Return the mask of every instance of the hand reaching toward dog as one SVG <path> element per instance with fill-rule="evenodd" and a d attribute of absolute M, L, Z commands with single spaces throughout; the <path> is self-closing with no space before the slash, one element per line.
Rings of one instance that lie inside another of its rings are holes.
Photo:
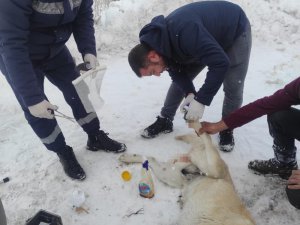
<path fill-rule="evenodd" d="M 215 134 L 228 128 L 226 124 L 225 124 L 223 120 L 220 121 L 215 123 L 207 122 L 205 121 L 201 122 L 202 127 L 199 130 L 199 134 L 201 134 L 205 132 L 209 134 Z"/>

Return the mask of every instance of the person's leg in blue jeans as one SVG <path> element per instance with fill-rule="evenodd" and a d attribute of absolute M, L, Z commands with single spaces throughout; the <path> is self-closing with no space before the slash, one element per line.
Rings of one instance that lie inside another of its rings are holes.
<path fill-rule="evenodd" d="M 296 153 L 295 140 L 300 140 L 300 131 L 299 127 L 300 121 L 300 110 L 293 108 L 285 110 L 276 112 L 272 114 L 268 115 L 268 122 L 270 134 L 273 138 L 273 142 L 274 158 L 267 160 L 256 160 L 249 162 L 248 167 L 252 170 L 260 174 L 269 174 L 278 175 L 284 179 L 288 179 L 291 174 L 292 170 L 297 169 Z"/>

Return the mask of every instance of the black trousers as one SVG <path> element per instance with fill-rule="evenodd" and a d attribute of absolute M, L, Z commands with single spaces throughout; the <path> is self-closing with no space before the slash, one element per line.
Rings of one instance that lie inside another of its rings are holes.
<path fill-rule="evenodd" d="M 285 164 L 296 164 L 296 153 L 295 140 L 300 141 L 300 110 L 293 108 L 289 108 L 291 109 L 281 111 L 268 115 L 268 120 L 269 130 L 271 135 L 274 139 L 273 144 L 274 154 L 278 161 Z M 289 201 L 295 208 L 300 209 L 300 189 L 296 190 L 291 190 L 286 187 L 286 193 Z"/>
<path fill-rule="evenodd" d="M 268 122 L 270 135 L 273 137 L 273 147 L 275 156 L 280 163 L 287 164 L 296 164 L 296 153 L 295 140 L 300 141 L 300 110 L 295 108 L 291 108 L 286 110 L 276 112 L 272 114 L 268 115 Z"/>

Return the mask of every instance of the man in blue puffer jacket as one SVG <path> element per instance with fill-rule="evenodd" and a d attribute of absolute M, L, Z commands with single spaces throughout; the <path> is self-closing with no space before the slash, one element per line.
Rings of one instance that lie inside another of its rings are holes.
<path fill-rule="evenodd" d="M 197 120 L 202 118 L 205 106 L 209 106 L 222 84 L 225 94 L 222 113 L 223 117 L 241 106 L 243 98 L 243 92 L 244 82 L 248 67 L 251 48 L 251 29 L 250 24 L 243 10 L 237 5 L 224 1 L 202 1 L 185 5 L 177 9 L 166 17 L 161 15 L 153 18 L 151 22 L 142 28 L 139 35 L 141 44 L 134 47 L 130 52 L 128 56 L 129 63 L 134 72 L 140 77 L 154 75 L 159 76 L 164 70 L 168 71 L 173 81 L 168 91 L 165 102 L 160 114 L 155 122 L 144 130 L 142 136 L 146 138 L 153 138 L 159 134 L 172 132 L 175 113 L 183 98 L 186 97 L 181 106 L 182 111 L 186 110 L 186 120 Z M 234 141 L 232 130 L 226 130 L 219 133 L 219 146 L 222 151 L 233 151 Z M 205 81 L 201 88 L 197 92 L 192 81 L 207 65 L 208 70 Z"/>
<path fill-rule="evenodd" d="M 0 68 L 13 90 L 15 95 L 25 114 L 26 119 L 36 134 L 48 150 L 54 151 L 58 156 L 67 175 L 74 179 L 83 180 L 86 176 L 84 171 L 78 163 L 71 147 L 66 145 L 64 137 L 54 117 L 54 111 L 58 109 L 48 101 L 44 91 L 43 81 L 45 77 L 61 90 L 66 101 L 72 109 L 74 117 L 78 123 L 88 135 L 87 149 L 94 151 L 103 150 L 110 152 L 121 152 L 126 150 L 126 146 L 109 138 L 105 132 L 100 129 L 100 123 L 95 112 L 87 112 L 71 82 L 80 75 L 76 70 L 74 61 L 68 49 L 65 45 L 72 33 L 79 51 L 82 55 L 84 61 L 92 69 L 97 67 L 96 48 L 93 23 L 92 0 L 8 0 L 0 2 Z"/>

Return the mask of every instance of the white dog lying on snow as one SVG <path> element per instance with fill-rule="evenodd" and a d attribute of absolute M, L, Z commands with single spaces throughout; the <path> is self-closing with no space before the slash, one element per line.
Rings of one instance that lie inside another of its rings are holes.
<path fill-rule="evenodd" d="M 217 149 L 213 144 L 209 135 L 205 134 L 198 136 L 195 134 L 191 134 L 176 137 L 177 140 L 181 140 L 192 145 L 190 152 L 186 155 L 172 161 L 163 163 L 158 162 L 154 157 L 146 157 L 153 172 L 159 180 L 173 187 L 183 188 L 181 201 L 182 205 L 182 212 L 179 221 L 179 225 L 255 225 L 254 221 L 249 213 L 241 201 L 236 192 L 227 166 L 221 158 Z M 142 163 L 144 157 L 139 155 L 126 153 L 120 156 L 119 160 L 126 163 Z M 201 125 L 199 122 L 193 122 L 188 125 L 198 131 Z M 185 174 L 194 174 L 198 172 L 198 176 L 188 176 Z"/>

